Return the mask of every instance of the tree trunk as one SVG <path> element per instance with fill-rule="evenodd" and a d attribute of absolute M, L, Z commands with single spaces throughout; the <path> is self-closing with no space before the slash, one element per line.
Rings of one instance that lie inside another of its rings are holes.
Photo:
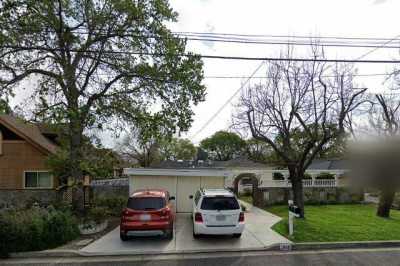
<path fill-rule="evenodd" d="M 289 167 L 289 177 L 291 181 L 292 185 L 293 198 L 294 204 L 295 205 L 300 208 L 300 218 L 305 218 L 304 205 L 303 184 L 302 180 L 303 174 L 300 173 L 297 169 Z"/>
<path fill-rule="evenodd" d="M 377 216 L 387 218 L 391 217 L 390 216 L 390 210 L 392 206 L 394 200 L 395 194 L 395 190 L 391 188 L 385 188 L 381 190 L 381 195 L 380 195 L 378 207 L 377 212 Z"/>
<path fill-rule="evenodd" d="M 72 197 L 72 201 L 73 209 L 81 214 L 85 211 L 84 204 L 83 177 L 82 169 L 80 165 L 82 157 L 81 152 L 82 139 L 83 131 L 80 120 L 76 118 L 72 118 L 70 121 L 70 161 L 71 167 L 70 171 L 71 175 L 74 185 Z"/>

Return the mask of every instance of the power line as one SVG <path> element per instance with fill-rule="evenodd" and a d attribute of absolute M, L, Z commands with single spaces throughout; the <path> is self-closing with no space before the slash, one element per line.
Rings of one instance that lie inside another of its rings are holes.
<path fill-rule="evenodd" d="M 357 48 L 381 48 L 383 45 L 365 44 L 352 44 L 330 43 L 316 43 L 308 42 L 284 41 L 271 41 L 243 40 L 221 39 L 204 38 L 200 38 L 188 37 L 187 40 L 193 41 L 212 42 L 233 43 L 246 44 L 269 45 L 284 45 L 303 46 L 307 46 L 332 47 Z M 385 49 L 399 49 L 400 46 L 395 46 L 385 46 Z"/>
<path fill-rule="evenodd" d="M 242 89 L 250 80 L 261 67 L 262 66 L 262 62 L 248 79 L 240 87 L 218 110 L 199 130 L 192 136 L 192 139 L 196 137 L 203 129 L 207 127 L 224 108 L 230 103 L 233 99 Z M 376 48 L 364 54 L 357 58 L 359 62 L 359 60 L 372 53 L 379 49 L 395 40 L 399 35 L 387 41 L 382 47 Z"/>
<path fill-rule="evenodd" d="M 297 36 L 281 35 L 250 35 L 228 34 L 198 33 L 170 32 L 178 38 L 191 41 L 214 42 L 234 43 L 245 44 L 273 45 L 277 45 L 310 46 L 308 45 L 330 47 L 357 48 L 382 48 L 384 45 L 386 49 L 400 49 L 400 46 L 396 45 L 388 46 L 384 43 L 378 41 L 387 41 L 387 38 L 372 38 L 328 37 Z M 131 33 L 127 32 L 126 35 L 131 35 L 132 37 L 150 39 L 161 39 L 161 37 L 153 33 L 145 32 L 135 32 Z M 269 38 L 273 38 L 273 40 L 251 39 L 247 36 L 268 36 Z M 89 34 L 89 32 L 77 29 L 69 31 L 78 34 Z M 364 40 L 373 41 L 375 42 L 361 43 L 354 43 L 354 40 Z M 26 27 L 20 30 L 30 32 L 30 30 Z M 287 39 L 281 40 L 275 40 L 277 37 L 281 38 L 285 37 Z M 389 39 L 390 41 L 399 40 L 400 42 L 400 39 Z M 54 33 L 53 31 L 45 30 L 49 33 Z M 235 36 L 246 36 L 248 37 L 237 37 Z M 290 40 L 294 38 L 299 40 Z M 323 38 L 324 41 L 318 41 Z M 349 40 L 353 40 L 353 42 L 348 42 Z M 337 41 L 329 41 L 333 39 Z M 311 40 L 319 40 L 314 42 Z"/>
<path fill-rule="evenodd" d="M 379 49 L 383 48 L 388 44 L 392 42 L 397 39 L 400 35 L 398 35 L 393 38 L 389 40 L 383 44 L 382 45 L 382 46 L 374 48 L 376 49 L 372 49 L 372 50 L 367 52 L 359 57 L 356 58 L 356 60 L 359 60 L 369 55 Z"/>
<path fill-rule="evenodd" d="M 222 75 L 220 76 L 204 76 L 205 79 L 245 79 L 251 77 L 249 76 L 236 76 Z M 384 76 L 388 76 L 391 74 L 385 73 L 369 73 L 367 74 L 351 74 L 351 76 L 356 77 L 369 77 Z M 254 76 L 250 78 L 257 79 L 267 79 L 274 78 L 271 76 Z M 332 77 L 336 77 L 332 75 L 324 75 L 320 77 L 324 77 L 327 78 Z"/>
<path fill-rule="evenodd" d="M 193 135 L 192 135 L 191 139 L 193 139 L 210 124 L 219 114 L 233 99 L 248 83 L 255 74 L 257 73 L 264 63 L 265 62 L 261 62 L 260 64 L 247 79 L 234 93 L 215 113 L 214 115 L 210 117 L 202 127 Z"/>
<path fill-rule="evenodd" d="M 209 55 L 189 53 L 181 53 L 176 56 L 189 57 L 200 57 L 204 59 L 236 60 L 255 61 L 280 61 L 303 62 L 314 62 L 337 63 L 360 63 L 383 64 L 399 64 L 400 60 L 377 60 L 343 59 L 336 59 L 314 58 L 296 58 L 292 57 L 288 58 L 274 57 L 253 57 L 235 56 L 213 55 Z M 101 52 L 104 54 L 115 54 L 130 55 L 153 56 L 164 56 L 168 54 L 163 53 L 159 53 L 139 52 L 125 51 L 105 50 Z M 0 46 L 0 48 L 17 49 L 25 50 L 52 51 L 64 51 L 60 48 L 54 48 L 38 47 L 34 46 L 30 47 L 26 46 Z M 87 50 L 81 51 L 78 49 L 70 49 L 69 52 L 82 53 L 91 53 L 95 54 L 99 52 L 95 50 Z"/>
<path fill-rule="evenodd" d="M 353 37 L 331 36 L 323 36 L 301 35 L 284 35 L 262 34 L 248 34 L 226 33 L 205 32 L 177 31 L 170 31 L 171 34 L 180 36 L 197 37 L 231 39 L 235 39 L 248 40 L 252 38 L 273 38 L 271 39 L 284 38 L 285 40 L 292 39 L 321 40 L 331 40 L 354 41 L 380 41 L 384 42 L 392 39 L 393 38 L 381 37 Z M 13 27 L 19 31 L 26 32 L 38 33 L 39 32 L 56 33 L 56 30 L 45 29 L 41 29 L 35 28 L 29 25 L 22 26 Z M 86 29 L 80 28 L 74 29 L 70 29 L 67 27 L 64 28 L 69 30 L 68 31 L 72 33 L 85 34 L 97 34 L 103 32 L 109 34 L 108 30 L 104 29 L 94 29 L 90 32 Z M 124 34 L 134 34 L 138 37 L 144 37 L 142 38 L 157 36 L 157 32 L 145 31 L 132 31 L 127 30 Z M 400 41 L 400 37 L 398 40 Z"/>
<path fill-rule="evenodd" d="M 199 55 L 201 58 L 210 59 L 236 60 L 259 61 L 280 61 L 303 62 L 314 62 L 337 63 L 360 63 L 383 64 L 399 64 L 400 60 L 365 60 L 343 59 L 329 59 L 307 58 L 291 58 L 269 57 L 249 57 L 233 56 L 211 55 Z"/>
<path fill-rule="evenodd" d="M 331 36 L 322 36 L 300 35 L 282 35 L 260 34 L 247 34 L 225 33 L 203 32 L 172 32 L 173 34 L 190 35 L 213 36 L 222 36 L 229 37 L 227 36 L 242 37 L 254 37 L 258 38 L 261 37 L 274 38 L 278 38 L 309 39 L 329 39 L 350 40 L 379 40 L 383 41 L 392 40 L 392 38 L 379 37 L 353 37 Z"/>

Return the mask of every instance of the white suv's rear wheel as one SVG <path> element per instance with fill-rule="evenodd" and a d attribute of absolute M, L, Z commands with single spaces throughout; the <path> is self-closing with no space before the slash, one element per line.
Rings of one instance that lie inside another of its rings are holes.
<path fill-rule="evenodd" d="M 193 227 L 193 238 L 197 239 L 198 237 L 199 239 L 200 235 L 195 233 L 194 228 L 194 224 Z"/>

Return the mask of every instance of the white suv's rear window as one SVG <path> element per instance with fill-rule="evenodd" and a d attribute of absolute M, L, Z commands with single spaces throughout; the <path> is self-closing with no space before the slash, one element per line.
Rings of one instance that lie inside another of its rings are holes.
<path fill-rule="evenodd" d="M 233 197 L 204 197 L 201 204 L 201 209 L 204 210 L 233 210 L 240 209 L 240 207 L 238 201 Z"/>

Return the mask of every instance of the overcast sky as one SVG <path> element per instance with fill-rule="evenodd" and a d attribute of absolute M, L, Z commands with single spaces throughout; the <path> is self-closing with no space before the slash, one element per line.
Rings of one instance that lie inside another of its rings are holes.
<path fill-rule="evenodd" d="M 400 34 L 398 10 L 400 10 L 400 1 L 388 0 L 263 0 L 172 0 L 171 5 L 179 14 L 179 22 L 171 26 L 172 31 L 205 32 L 274 35 L 296 35 L 393 38 Z M 197 142 L 218 130 L 229 128 L 232 112 L 232 104 L 228 105 L 207 127 L 193 138 L 193 136 L 233 93 L 240 87 L 244 80 L 238 79 L 211 79 L 207 78 L 204 82 L 207 87 L 207 100 L 194 108 L 196 114 L 192 128 L 184 137 L 189 137 L 192 141 Z M 197 42 L 193 41 L 188 44 L 189 50 L 204 54 L 213 54 L 233 56 L 249 56 L 253 57 L 272 56 L 278 56 L 279 52 L 285 46 L 250 44 L 216 43 Z M 261 62 L 253 62 L 209 59 L 204 59 L 204 66 L 205 76 L 249 76 Z M 328 58 L 343 58 L 354 59 L 372 50 L 372 48 L 326 48 Z M 372 91 L 384 88 L 382 75 L 375 77 L 357 77 L 356 83 L 361 86 L 367 86 Z M 373 65 L 359 64 L 355 66 L 360 74 L 368 73 L 386 73 L 393 69 L 393 65 Z M 394 49 L 380 49 L 370 54 L 364 59 L 399 59 L 398 51 Z M 261 68 L 257 75 L 262 75 L 266 68 Z M 400 43 L 396 40 L 392 45 Z"/>
<path fill-rule="evenodd" d="M 327 36 L 393 38 L 400 34 L 399 19 L 400 1 L 388 0 L 246 0 L 171 0 L 171 5 L 179 14 L 178 23 L 169 25 L 172 30 L 178 32 L 207 32 L 245 34 Z M 206 122 L 232 95 L 243 83 L 245 79 L 213 79 L 207 78 L 203 81 L 207 88 L 207 94 L 206 101 L 193 108 L 195 113 L 193 126 L 189 132 L 181 137 L 188 137 L 195 143 L 219 130 L 228 128 L 231 120 L 232 108 L 231 103 L 202 131 L 194 137 L 193 136 Z M 267 56 L 277 57 L 284 46 L 242 44 L 228 43 L 210 43 L 195 41 L 188 41 L 188 50 L 202 54 L 217 55 L 262 57 Z M 204 59 L 204 68 L 205 76 L 249 76 L 261 62 L 225 60 Z M 373 48 L 326 48 L 327 57 L 354 59 L 370 51 Z M 383 89 L 386 84 L 382 85 L 383 76 L 375 77 L 357 77 L 356 83 L 361 86 L 367 86 L 371 91 Z M 379 73 L 390 72 L 394 66 L 390 65 L 373 65 L 359 64 L 355 66 L 360 74 Z M 399 59 L 398 49 L 378 49 L 364 59 Z M 105 146 L 112 146 L 115 141 L 109 134 L 104 134 L 103 138 Z M 264 74 L 265 68 L 261 68 L 256 77 Z M 390 43 L 399 45 L 399 41 Z M 250 82 L 259 82 L 257 79 Z"/>

